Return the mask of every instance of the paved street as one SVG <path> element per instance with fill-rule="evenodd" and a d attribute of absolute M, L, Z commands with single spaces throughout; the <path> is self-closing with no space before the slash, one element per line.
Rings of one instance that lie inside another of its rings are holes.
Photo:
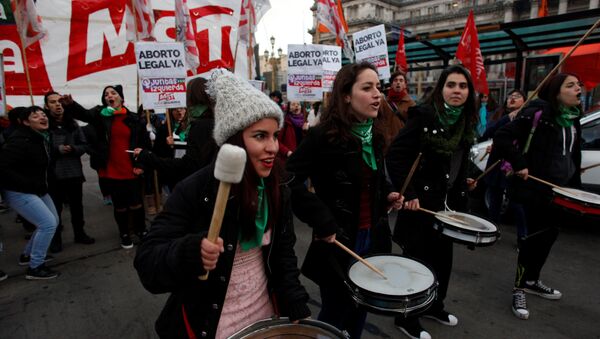
<path fill-rule="evenodd" d="M 25 268 L 17 265 L 18 256 L 25 244 L 23 228 L 14 221 L 16 215 L 12 212 L 0 215 L 0 238 L 4 244 L 4 250 L 0 255 L 0 268 L 10 274 L 9 279 L 0 283 L 0 338 L 155 338 L 153 325 L 167 295 L 152 295 L 143 289 L 132 266 L 135 250 L 120 249 L 117 229 L 112 216 L 112 206 L 103 206 L 95 174 L 86 168 L 87 181 L 84 187 L 84 202 L 88 233 L 98 240 L 94 245 L 73 244 L 68 212 L 65 213 L 64 249 L 50 265 L 62 273 L 59 278 L 47 281 L 25 281 L 24 276 Z M 595 227 L 571 225 L 563 228 L 542 275 L 546 283 L 561 290 L 564 298 L 559 301 L 550 301 L 530 296 L 528 300 L 531 314 L 528 321 L 518 320 L 510 310 L 512 284 L 516 262 L 515 231 L 512 226 L 501 226 L 502 239 L 493 246 L 472 251 L 461 245 L 455 245 L 454 267 L 446 307 L 460 318 L 458 326 L 452 329 L 425 319 L 422 323 L 435 338 L 600 338 L 600 293 L 596 290 L 600 284 L 600 222 Z M 390 317 L 369 315 L 363 338 L 401 338 Z M 311 231 L 298 221 L 296 228 L 299 240 L 296 249 L 299 256 L 304 257 Z M 311 307 L 316 318 L 319 299 L 316 285 L 303 279 L 312 297 Z"/>

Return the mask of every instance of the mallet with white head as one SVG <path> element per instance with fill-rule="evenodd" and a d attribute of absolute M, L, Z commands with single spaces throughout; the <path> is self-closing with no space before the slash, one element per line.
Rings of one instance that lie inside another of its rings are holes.
<path fill-rule="evenodd" d="M 215 243 L 219 235 L 229 195 L 231 184 L 239 183 L 243 177 L 246 160 L 246 152 L 243 148 L 229 144 L 223 144 L 220 149 L 217 156 L 214 172 L 214 177 L 220 181 L 210 226 L 207 237 L 208 240 Z M 208 277 L 208 272 L 198 278 L 205 281 Z"/>

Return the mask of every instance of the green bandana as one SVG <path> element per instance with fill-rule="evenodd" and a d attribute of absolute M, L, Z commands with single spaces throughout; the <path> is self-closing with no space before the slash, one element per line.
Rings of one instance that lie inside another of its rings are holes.
<path fill-rule="evenodd" d="M 581 112 L 577 106 L 569 107 L 563 105 L 559 105 L 559 112 L 560 114 L 556 116 L 556 121 L 560 126 L 565 127 L 569 127 L 573 126 L 574 122 L 579 116 Z"/>
<path fill-rule="evenodd" d="M 258 247 L 262 244 L 262 240 L 267 223 L 269 211 L 268 206 L 268 202 L 265 193 L 265 188 L 264 181 L 261 177 L 259 180 L 259 184 L 257 188 L 258 192 L 258 204 L 255 222 L 256 230 L 255 237 L 247 240 L 241 240 L 240 245 L 243 251 L 247 251 L 253 248 Z"/>
<path fill-rule="evenodd" d="M 179 137 L 181 141 L 185 141 L 190 128 L 190 127 L 189 123 L 188 126 L 186 129 L 179 131 L 177 130 L 180 128 L 180 124 L 179 122 L 175 122 L 173 129 L 174 131 Z"/>
<path fill-rule="evenodd" d="M 204 105 L 200 104 L 202 105 L 197 105 L 189 107 L 188 109 L 190 116 L 194 119 L 196 119 L 202 116 L 202 114 L 208 109 L 208 105 Z"/>
<path fill-rule="evenodd" d="M 437 114 L 438 120 L 443 126 L 448 127 L 454 125 L 458 120 L 461 115 L 463 108 L 463 106 L 456 107 L 448 105 L 449 104 L 445 103 L 444 104 L 445 111 L 443 115 L 439 114 L 440 113 Z"/>
<path fill-rule="evenodd" d="M 100 113 L 101 115 L 107 117 L 113 116 L 115 109 L 109 106 L 105 107 L 100 111 Z"/>
<path fill-rule="evenodd" d="M 377 170 L 377 166 L 374 151 L 373 152 L 372 133 L 373 119 L 369 119 L 362 123 L 354 123 L 351 130 L 352 134 L 361 139 L 362 145 L 362 157 L 366 164 L 373 170 Z"/>

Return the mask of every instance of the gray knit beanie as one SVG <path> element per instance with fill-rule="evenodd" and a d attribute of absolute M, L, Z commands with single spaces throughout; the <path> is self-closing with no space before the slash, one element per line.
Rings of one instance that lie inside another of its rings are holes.
<path fill-rule="evenodd" d="M 284 118 L 283 113 L 279 106 L 266 95 L 251 85 L 248 81 L 244 80 L 228 71 L 223 69 L 218 69 L 212 72 L 211 79 L 208 84 L 207 92 L 211 96 L 215 103 L 214 112 L 214 128 L 213 135 L 217 145 L 221 146 L 227 139 L 256 122 L 264 118 L 272 118 L 276 119 L 282 128 Z"/>

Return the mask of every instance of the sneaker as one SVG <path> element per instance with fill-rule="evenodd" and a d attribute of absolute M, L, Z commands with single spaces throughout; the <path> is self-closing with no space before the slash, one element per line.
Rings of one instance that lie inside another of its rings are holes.
<path fill-rule="evenodd" d="M 56 278 L 58 275 L 58 273 L 45 266 L 45 264 L 43 264 L 35 268 L 28 267 L 26 275 L 25 278 L 28 280 L 44 280 Z"/>
<path fill-rule="evenodd" d="M 437 311 L 424 314 L 423 317 L 431 319 L 448 326 L 455 326 L 459 323 L 457 317 L 443 310 L 439 310 L 441 311 Z"/>
<path fill-rule="evenodd" d="M 512 312 L 513 310 L 514 315 L 523 320 L 527 320 L 529 316 L 529 312 L 527 308 L 526 299 L 525 293 L 523 289 L 515 288 L 513 291 Z"/>
<path fill-rule="evenodd" d="M 121 238 L 121 247 L 124 249 L 129 249 L 133 248 L 133 243 L 129 235 L 122 235 Z"/>
<path fill-rule="evenodd" d="M 562 297 L 562 293 L 559 291 L 551 288 L 543 284 L 540 279 L 536 281 L 526 281 L 523 290 L 527 293 L 533 294 L 549 300 L 557 300 Z"/>
<path fill-rule="evenodd" d="M 0 271 L 0 281 L 6 280 L 8 278 L 8 274 L 1 270 Z"/>
<path fill-rule="evenodd" d="M 21 254 L 19 258 L 19 260 L 18 265 L 23 266 L 24 266 L 28 265 L 30 261 L 30 257 L 29 255 Z M 45 258 L 44 263 L 50 262 L 50 261 L 54 260 L 54 257 L 51 255 L 47 255 Z"/>
<path fill-rule="evenodd" d="M 147 230 L 143 230 L 142 232 L 136 232 L 137 237 L 141 240 L 146 236 L 148 232 Z"/>
<path fill-rule="evenodd" d="M 93 244 L 95 243 L 95 239 L 91 237 L 84 233 L 82 233 L 75 236 L 74 241 L 76 243 L 90 245 L 88 244 Z"/>
<path fill-rule="evenodd" d="M 418 319 L 406 321 L 400 321 L 398 316 L 395 321 L 395 327 L 403 333 L 409 338 L 414 339 L 432 339 L 431 335 L 425 330 L 421 326 Z"/>

